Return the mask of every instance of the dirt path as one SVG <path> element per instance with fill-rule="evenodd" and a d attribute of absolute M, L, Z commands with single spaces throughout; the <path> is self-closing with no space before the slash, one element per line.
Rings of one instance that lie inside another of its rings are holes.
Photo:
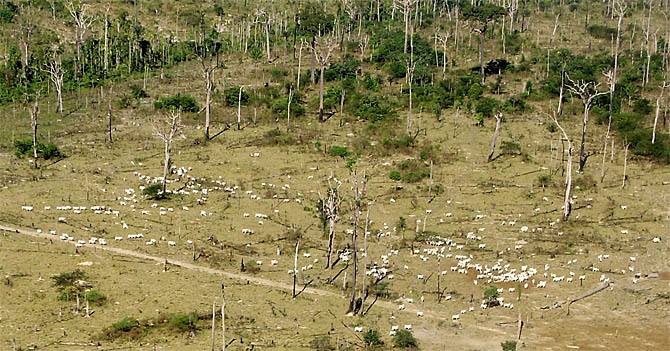
<path fill-rule="evenodd" d="M 181 261 L 172 260 L 168 260 L 169 264 L 196 271 L 222 276 L 227 278 L 252 282 L 256 284 L 285 290 L 292 291 L 292 285 L 241 273 L 234 273 L 218 269 L 211 268 Z M 167 260 L 163 257 L 161 257 L 140 253 L 135 251 L 112 247 L 93 244 L 87 244 L 83 247 L 93 248 L 118 254 L 163 263 Z M 54 239 L 53 235 L 42 233 L 0 225 L 0 230 L 21 234 L 44 239 Z M 448 320 L 440 315 L 443 313 L 422 309 L 418 309 L 414 307 L 406 305 L 404 312 L 415 314 L 420 311 L 424 312 L 424 316 L 439 320 Z M 321 289 L 308 287 L 304 291 L 304 293 L 321 296 L 343 298 L 341 294 Z M 498 329 L 490 328 L 476 324 L 463 323 L 459 321 L 461 325 L 478 329 L 502 335 L 508 334 Z M 376 301 L 375 306 L 391 310 L 398 311 L 397 305 L 391 302 L 385 301 Z M 65 241 L 65 242 L 75 246 L 76 242 Z"/>

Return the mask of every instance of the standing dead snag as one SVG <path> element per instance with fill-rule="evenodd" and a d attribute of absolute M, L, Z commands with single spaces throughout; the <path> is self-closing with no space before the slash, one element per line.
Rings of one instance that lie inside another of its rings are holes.
<path fill-rule="evenodd" d="M 46 71 L 49 75 L 50 80 L 51 80 L 55 87 L 58 101 L 59 110 L 62 118 L 64 116 L 63 107 L 63 103 L 62 92 L 64 77 L 64 71 L 59 61 L 54 59 L 46 64 Z"/>
<path fill-rule="evenodd" d="M 198 54 L 198 57 L 201 64 L 203 77 L 206 83 L 206 94 L 205 111 L 206 115 L 205 124 L 205 137 L 207 140 L 211 140 L 210 135 L 210 126 L 211 122 L 210 117 L 211 96 L 214 85 L 213 78 L 214 71 L 221 67 L 219 62 L 219 58 L 218 54 L 209 54 L 205 48 L 202 53 Z M 239 128 L 239 119 L 238 121 L 238 130 Z"/>
<path fill-rule="evenodd" d="M 360 61 L 363 62 L 364 60 L 366 50 L 368 45 L 369 45 L 370 39 L 369 35 L 366 35 L 362 37 L 359 43 L 360 53 Z"/>
<path fill-rule="evenodd" d="M 95 17 L 87 15 L 87 10 L 89 9 L 89 5 L 84 3 L 84 1 L 78 1 L 74 2 L 70 0 L 65 2 L 64 4 L 66 8 L 75 22 L 75 40 L 77 60 L 78 65 L 75 65 L 75 76 L 78 72 L 81 60 L 81 46 L 84 41 L 85 33 L 95 20 Z"/>
<path fill-rule="evenodd" d="M 299 244 L 299 238 L 296 242 L 295 253 L 294 261 L 293 280 L 293 292 L 292 297 L 294 298 L 296 297 L 296 293 L 297 273 L 298 258 Z"/>
<path fill-rule="evenodd" d="M 314 55 L 320 66 L 319 107 L 319 122 L 325 122 L 323 117 L 324 101 L 324 82 L 325 68 L 332 57 L 333 52 L 338 46 L 335 38 L 331 37 L 322 37 L 313 41 L 310 47 Z"/>
<path fill-rule="evenodd" d="M 487 162 L 491 162 L 493 158 L 493 156 L 495 149 L 497 138 L 499 134 L 500 129 L 503 117 L 502 113 L 499 113 L 495 115 L 496 121 L 496 126 L 494 135 L 491 146 L 490 152 L 488 156 Z"/>
<path fill-rule="evenodd" d="M 353 267 L 352 278 L 351 297 L 350 297 L 348 313 L 356 314 L 360 306 L 357 301 L 356 297 L 357 279 L 357 254 L 358 250 L 357 246 L 358 226 L 360 216 L 362 207 L 362 202 L 361 198 L 364 196 L 366 179 L 365 174 L 363 176 L 363 180 L 360 181 L 356 170 L 353 170 L 353 179 L 354 201 L 351 206 L 354 213 L 353 216 L 352 252 Z"/>
<path fill-rule="evenodd" d="M 339 211 L 342 200 L 339 195 L 339 189 L 342 184 L 338 182 L 337 187 L 333 187 L 331 183 L 332 175 L 328 180 L 327 198 L 324 198 L 319 191 L 322 215 L 329 221 L 328 252 L 327 260 L 328 278 L 328 282 L 331 282 L 332 276 L 332 255 L 335 232 L 335 224 L 338 219 L 339 221 Z"/>
<path fill-rule="evenodd" d="M 172 144 L 176 135 L 182 127 L 181 124 L 181 112 L 173 110 L 169 112 L 169 114 L 165 115 L 162 121 L 155 122 L 153 126 L 154 134 L 164 142 L 164 157 L 165 155 L 162 182 L 162 194 L 164 195 L 166 191 L 167 178 L 170 167 Z"/>
<path fill-rule="evenodd" d="M 568 87 L 569 90 L 579 96 L 582 101 L 584 108 L 584 115 L 582 133 L 580 150 L 579 161 L 579 167 L 578 172 L 582 174 L 583 169 L 588 157 L 593 154 L 585 154 L 584 147 L 587 129 L 587 125 L 589 113 L 594 101 L 596 97 L 609 93 L 606 91 L 598 91 L 599 83 L 591 82 L 586 82 L 582 80 L 575 82 L 568 75 L 567 78 L 571 84 Z"/>
<path fill-rule="evenodd" d="M 39 100 L 40 94 L 39 90 L 34 98 L 33 106 L 29 109 L 31 120 L 31 125 L 33 133 L 33 150 L 34 164 L 35 168 L 38 168 L 37 158 L 38 156 L 37 152 L 38 148 L 37 146 L 38 128 L 39 106 Z"/>
<path fill-rule="evenodd" d="M 559 123 L 555 114 L 553 116 L 554 122 L 561 131 L 565 140 L 567 141 L 568 145 L 568 155 L 566 171 L 566 187 L 564 200 L 563 213 L 563 221 L 568 221 L 571 211 L 570 194 L 571 190 L 572 174 L 572 153 L 573 151 L 572 144 L 565 130 Z"/>
<path fill-rule="evenodd" d="M 393 10 L 397 9 L 402 11 L 405 26 L 404 33 L 404 44 L 403 53 L 407 54 L 408 42 L 408 37 L 410 29 L 410 22 L 411 12 L 414 6 L 419 0 L 393 0 Z"/>
<path fill-rule="evenodd" d="M 663 96 L 664 90 L 668 85 L 667 86 L 665 80 L 661 86 L 661 92 L 659 96 L 656 101 L 656 110 L 653 127 L 651 144 L 654 144 L 656 139 L 656 131 L 659 117 L 660 109 L 660 103 Z"/>

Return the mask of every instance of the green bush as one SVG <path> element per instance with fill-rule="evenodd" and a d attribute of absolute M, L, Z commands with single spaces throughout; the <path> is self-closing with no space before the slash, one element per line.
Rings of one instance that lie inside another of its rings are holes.
<path fill-rule="evenodd" d="M 486 118 L 492 117 L 500 105 L 500 102 L 496 99 L 488 97 L 482 97 L 477 100 L 475 107 L 475 111 L 482 114 Z"/>
<path fill-rule="evenodd" d="M 168 110 L 179 110 L 185 112 L 199 112 L 199 107 L 195 99 L 188 95 L 183 95 L 178 93 L 171 97 L 162 97 L 154 103 L 155 108 L 159 109 Z"/>
<path fill-rule="evenodd" d="M 133 102 L 131 96 L 130 96 L 126 94 L 121 94 L 118 100 L 116 100 L 115 104 L 118 110 L 119 109 L 124 109 L 132 106 Z"/>
<path fill-rule="evenodd" d="M 224 90 L 224 104 L 227 106 L 237 106 L 239 101 L 240 103 L 245 106 L 249 103 L 249 96 L 243 88 L 242 93 L 240 98 L 240 86 L 232 86 Z"/>
<path fill-rule="evenodd" d="M 521 148 L 520 144 L 510 141 L 503 141 L 501 145 L 501 153 L 505 155 L 517 155 L 521 153 Z"/>
<path fill-rule="evenodd" d="M 538 185 L 544 188 L 550 185 L 551 185 L 551 176 L 549 175 L 539 175 L 537 178 Z"/>
<path fill-rule="evenodd" d="M 130 86 L 131 90 L 131 94 L 134 99 L 137 99 L 149 97 L 148 93 L 141 87 L 138 85 L 132 85 Z"/>
<path fill-rule="evenodd" d="M 337 156 L 344 158 L 350 155 L 351 154 L 347 149 L 347 147 L 339 146 L 331 146 L 329 150 L 330 155 Z"/>
<path fill-rule="evenodd" d="M 106 301 L 107 299 L 105 295 L 99 291 L 95 290 L 89 290 L 91 291 L 86 292 L 84 296 L 86 300 L 90 302 L 91 303 L 98 305 L 103 305 Z"/>
<path fill-rule="evenodd" d="M 649 99 L 641 98 L 635 101 L 633 105 L 633 111 L 642 115 L 647 115 L 651 113 L 654 109 Z"/>
<path fill-rule="evenodd" d="M 594 24 L 595 25 L 590 25 L 587 29 L 590 35 L 594 37 L 594 38 L 610 40 L 612 36 L 616 36 L 617 30 L 616 28 L 608 27 L 604 25 Z"/>
<path fill-rule="evenodd" d="M 175 315 L 170 319 L 169 324 L 170 328 L 177 331 L 182 332 L 192 331 L 196 329 L 195 323 L 199 320 L 199 316 L 194 313 L 189 314 L 183 314 Z"/>
<path fill-rule="evenodd" d="M 77 282 L 87 279 L 87 274 L 83 271 L 78 269 L 71 272 L 61 273 L 50 278 L 53 280 L 53 285 L 57 287 L 59 291 L 63 291 L 64 289 L 68 287 L 77 285 Z"/>
<path fill-rule="evenodd" d="M 402 178 L 402 176 L 400 172 L 396 170 L 394 170 L 390 172 L 389 178 L 395 181 L 400 181 Z"/>
<path fill-rule="evenodd" d="M 415 348 L 418 346 L 417 341 L 410 330 L 398 330 L 396 334 L 393 338 L 393 342 L 395 347 L 402 348 Z"/>
<path fill-rule="evenodd" d="M 126 317 L 117 322 L 112 324 L 113 331 L 114 330 L 118 332 L 127 332 L 134 328 L 139 326 L 139 322 L 137 320 L 130 317 Z"/>
<path fill-rule="evenodd" d="M 517 342 L 515 341 L 505 341 L 501 343 L 502 351 L 516 351 Z"/>
<path fill-rule="evenodd" d="M 165 195 L 162 191 L 162 183 L 156 183 L 145 187 L 143 190 L 143 194 L 149 198 L 149 199 L 156 200 L 162 199 L 166 198 L 166 193 Z"/>
<path fill-rule="evenodd" d="M 13 22 L 14 17 L 19 13 L 19 9 L 18 8 L 13 2 L 9 1 L 4 1 L 2 5 L 0 7 L 0 23 L 9 23 Z"/>
<path fill-rule="evenodd" d="M 497 288 L 495 285 L 492 285 L 485 289 L 484 294 L 484 299 L 487 301 L 491 301 L 496 299 L 499 295 Z"/>
<path fill-rule="evenodd" d="M 365 343 L 368 347 L 373 347 L 382 345 L 383 343 L 380 338 L 380 336 L 377 330 L 371 330 L 373 329 L 369 330 L 364 334 L 363 339 Z"/>

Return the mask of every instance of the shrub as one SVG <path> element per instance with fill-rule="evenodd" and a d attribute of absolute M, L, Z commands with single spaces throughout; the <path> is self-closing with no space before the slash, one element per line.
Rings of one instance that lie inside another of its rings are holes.
<path fill-rule="evenodd" d="M 243 105 L 247 105 L 249 101 L 249 96 L 243 88 L 242 93 L 240 98 L 240 86 L 234 86 L 224 89 L 224 102 L 226 106 L 237 106 L 239 101 Z"/>
<path fill-rule="evenodd" d="M 492 285 L 485 289 L 484 294 L 484 299 L 487 301 L 491 301 L 496 299 L 499 295 L 497 288 L 495 285 Z"/>
<path fill-rule="evenodd" d="M 517 155 L 521 153 L 521 148 L 520 144 L 510 141 L 503 141 L 501 145 L 501 153 L 505 155 Z"/>
<path fill-rule="evenodd" d="M 126 94 L 122 94 L 119 98 L 115 103 L 117 108 L 120 109 L 124 109 L 132 106 L 133 102 L 131 96 L 130 96 Z"/>
<path fill-rule="evenodd" d="M 78 269 L 71 272 L 61 273 L 50 278 L 53 280 L 53 285 L 57 287 L 59 291 L 63 291 L 66 287 L 75 286 L 80 281 L 87 279 L 87 274 L 83 271 Z"/>
<path fill-rule="evenodd" d="M 538 185 L 544 188 L 550 185 L 551 183 L 551 176 L 549 175 L 541 175 L 537 177 Z"/>
<path fill-rule="evenodd" d="M 595 24 L 590 26 L 587 29 L 590 35 L 594 37 L 594 38 L 603 39 L 607 39 L 607 40 L 611 39 L 612 35 L 616 36 L 617 31 L 616 28 L 608 27 L 604 25 Z"/>
<path fill-rule="evenodd" d="M 117 322 L 112 324 L 112 327 L 114 331 L 121 332 L 127 332 L 134 328 L 139 326 L 139 322 L 137 320 L 130 317 L 126 317 Z"/>
<path fill-rule="evenodd" d="M 1 7 L 0 5 L 0 23 L 9 23 L 13 22 L 14 17 L 19 13 L 19 9 L 18 8 L 15 4 L 10 1 L 4 1 L 2 5 Z"/>
<path fill-rule="evenodd" d="M 493 115 L 500 106 L 500 102 L 496 99 L 488 97 L 482 97 L 477 100 L 475 107 L 475 111 L 478 113 L 481 113 L 484 117 L 489 118 L 493 116 Z"/>
<path fill-rule="evenodd" d="M 350 155 L 351 154 L 347 149 L 346 147 L 340 146 L 331 146 L 329 150 L 329 153 L 334 156 L 338 156 L 344 158 Z"/>
<path fill-rule="evenodd" d="M 107 299 L 105 295 L 99 291 L 95 290 L 91 290 L 85 293 L 85 299 L 91 303 L 98 305 L 103 305 L 106 301 Z"/>
<path fill-rule="evenodd" d="M 195 323 L 199 320 L 198 314 L 192 313 L 190 314 L 185 314 L 175 315 L 170 319 L 169 324 L 170 328 L 182 332 L 192 331 L 196 329 Z"/>
<path fill-rule="evenodd" d="M 165 195 L 162 191 L 162 184 L 160 183 L 155 183 L 157 184 L 152 184 L 148 186 L 143 189 L 143 194 L 149 198 L 149 199 L 156 200 L 162 199 L 166 198 L 166 193 Z"/>
<path fill-rule="evenodd" d="M 398 330 L 396 334 L 393 338 L 393 342 L 395 347 L 404 348 L 416 348 L 418 345 L 416 340 L 413 335 L 411 331 L 407 330 Z"/>
<path fill-rule="evenodd" d="M 633 111 L 642 115 L 646 115 L 650 114 L 653 110 L 654 109 L 649 100 L 644 98 L 640 98 L 634 102 L 633 109 Z"/>
<path fill-rule="evenodd" d="M 517 343 L 516 341 L 505 341 L 501 343 L 502 351 L 516 351 L 516 347 Z"/>
<path fill-rule="evenodd" d="M 199 107 L 196 101 L 192 96 L 186 95 L 182 95 L 179 93 L 171 97 L 162 97 L 154 103 L 155 108 L 159 109 L 170 110 L 180 110 L 184 112 L 198 112 Z"/>
<path fill-rule="evenodd" d="M 138 85 L 132 85 L 130 86 L 131 90 L 131 94 L 133 98 L 137 99 L 149 97 L 149 96 L 145 90 L 141 87 Z"/>
<path fill-rule="evenodd" d="M 394 170 L 390 172 L 389 178 L 395 181 L 400 181 L 402 178 L 402 176 L 400 172 L 396 170 Z"/>
<path fill-rule="evenodd" d="M 364 334 L 363 339 L 366 345 L 370 347 L 379 346 L 383 344 L 383 343 L 380 338 L 380 336 L 377 330 L 371 330 L 373 329 L 369 330 Z"/>
<path fill-rule="evenodd" d="M 331 344 L 331 340 L 330 336 L 324 335 L 323 336 L 319 336 L 310 341 L 310 345 L 312 349 L 319 351 L 326 351 L 333 350 L 336 348 Z"/>

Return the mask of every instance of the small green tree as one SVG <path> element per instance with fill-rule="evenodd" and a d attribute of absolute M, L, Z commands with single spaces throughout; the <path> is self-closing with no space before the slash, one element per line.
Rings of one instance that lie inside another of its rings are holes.
<path fill-rule="evenodd" d="M 365 333 L 363 338 L 366 345 L 370 348 L 372 348 L 378 346 L 383 345 L 383 343 L 380 338 L 380 336 L 377 330 L 371 330 L 373 329 L 369 330 Z"/>
<path fill-rule="evenodd" d="M 418 347 L 417 341 L 410 330 L 399 330 L 393 338 L 393 342 L 395 347 L 402 348 L 414 348 Z"/>

